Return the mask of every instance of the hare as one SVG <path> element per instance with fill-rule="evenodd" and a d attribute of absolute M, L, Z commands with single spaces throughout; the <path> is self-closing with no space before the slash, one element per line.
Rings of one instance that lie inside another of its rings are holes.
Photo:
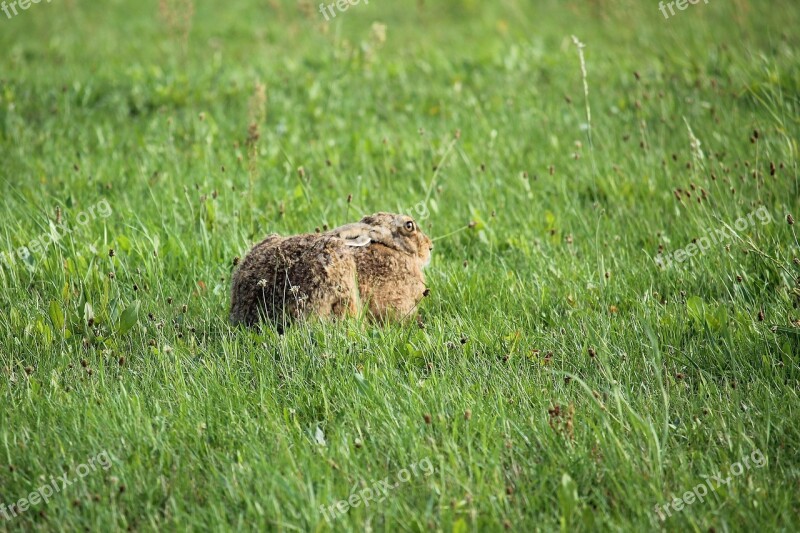
<path fill-rule="evenodd" d="M 363 218 L 360 222 L 346 225 L 321 234 L 307 234 L 289 237 L 269 236 L 251 250 L 234 273 L 232 281 L 230 320 L 236 324 L 254 325 L 263 317 L 279 325 L 285 320 L 289 321 L 314 316 L 326 318 L 358 315 L 364 309 L 376 321 L 409 318 L 426 291 L 423 269 L 431 260 L 432 241 L 419 229 L 412 217 L 387 213 L 377 213 Z"/>

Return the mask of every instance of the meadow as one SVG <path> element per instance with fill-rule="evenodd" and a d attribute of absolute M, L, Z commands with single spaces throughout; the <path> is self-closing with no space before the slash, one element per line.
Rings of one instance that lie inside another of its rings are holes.
<path fill-rule="evenodd" d="M 0 20 L 0 531 L 557 531 L 796 531 L 800 525 L 800 282 L 798 139 L 800 131 L 800 6 L 793 0 L 711 0 L 664 17 L 656 2 L 601 0 L 361 2 L 326 18 L 314 2 L 275 0 L 100 2 L 53 0 Z M 430 293 L 411 322 L 380 326 L 361 319 L 299 324 L 284 331 L 232 327 L 228 321 L 230 278 L 236 260 L 269 233 L 292 234 L 341 225 L 380 210 L 413 214 L 436 245 L 427 274 Z"/>

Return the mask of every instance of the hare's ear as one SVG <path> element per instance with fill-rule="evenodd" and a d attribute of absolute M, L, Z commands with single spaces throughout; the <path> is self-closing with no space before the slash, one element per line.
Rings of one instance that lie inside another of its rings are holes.
<path fill-rule="evenodd" d="M 396 248 L 396 244 L 391 230 L 383 226 L 371 226 L 369 232 L 369 237 L 371 241 L 379 243 L 391 248 Z"/>
<path fill-rule="evenodd" d="M 345 244 L 351 247 L 362 247 L 366 246 L 371 243 L 371 239 L 366 235 L 360 235 L 356 237 L 348 239 L 349 238 L 344 238 Z"/>
<path fill-rule="evenodd" d="M 371 241 L 370 235 L 371 228 L 365 224 L 357 223 L 353 223 L 337 228 L 331 231 L 331 234 L 335 235 L 345 241 L 345 245 L 353 247 L 362 247 L 368 245 Z"/>

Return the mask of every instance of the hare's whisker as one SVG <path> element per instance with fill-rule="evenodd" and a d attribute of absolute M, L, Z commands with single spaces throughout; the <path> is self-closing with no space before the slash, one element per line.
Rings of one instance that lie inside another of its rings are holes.
<path fill-rule="evenodd" d="M 467 229 L 469 229 L 470 225 L 467 225 L 452 232 L 432 238 L 431 240 L 435 242 L 436 241 L 441 239 L 446 238 L 461 232 Z"/>

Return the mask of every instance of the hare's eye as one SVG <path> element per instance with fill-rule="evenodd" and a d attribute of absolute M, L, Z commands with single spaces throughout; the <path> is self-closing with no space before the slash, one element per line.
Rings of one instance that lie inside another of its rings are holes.
<path fill-rule="evenodd" d="M 415 228 L 415 225 L 413 221 L 407 221 L 405 224 L 405 229 L 410 232 L 413 232 Z"/>

